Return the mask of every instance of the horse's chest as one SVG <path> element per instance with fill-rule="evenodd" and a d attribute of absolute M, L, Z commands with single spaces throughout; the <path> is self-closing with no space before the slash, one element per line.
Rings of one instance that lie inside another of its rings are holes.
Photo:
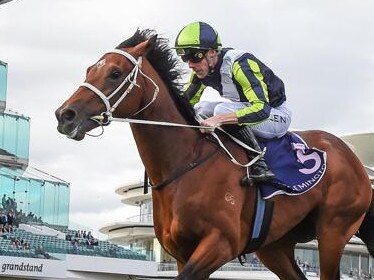
<path fill-rule="evenodd" d="M 155 226 L 155 232 L 157 237 L 160 241 L 164 247 L 176 247 L 180 246 L 180 244 L 191 241 L 192 242 L 199 238 L 201 232 L 200 231 L 202 220 L 203 214 L 197 210 L 195 214 L 192 207 L 188 209 L 180 208 L 179 207 L 179 211 L 171 212 L 164 216 L 160 215 L 156 215 L 154 222 Z"/>
<path fill-rule="evenodd" d="M 207 231 L 208 233 L 210 228 L 214 224 L 210 212 L 207 208 L 207 203 L 201 203 L 201 201 L 205 201 L 202 197 L 198 197 L 197 194 L 184 195 L 182 199 L 176 200 L 174 195 L 173 207 L 166 208 L 159 205 L 153 209 L 155 209 L 155 218 L 154 216 L 155 232 L 157 237 L 162 245 L 169 253 L 175 257 L 180 256 L 181 260 L 191 254 L 190 249 L 197 245 Z"/>
<path fill-rule="evenodd" d="M 174 216 L 170 223 L 163 224 L 156 234 L 160 242 L 167 252 L 176 258 L 180 260 L 188 258 L 192 252 L 192 248 L 198 243 L 201 238 L 201 234 L 200 230 L 195 230 L 198 228 L 196 223 L 198 219 L 191 219 L 191 217 L 186 217 Z"/>

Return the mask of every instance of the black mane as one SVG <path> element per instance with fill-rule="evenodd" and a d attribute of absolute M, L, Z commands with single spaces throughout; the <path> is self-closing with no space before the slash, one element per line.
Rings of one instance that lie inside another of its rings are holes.
<path fill-rule="evenodd" d="M 198 124 L 195 118 L 195 114 L 193 108 L 185 98 L 183 98 L 182 93 L 183 83 L 180 81 L 184 71 L 179 66 L 180 61 L 174 53 L 174 52 L 169 45 L 169 39 L 163 38 L 157 36 L 157 38 L 148 52 L 147 51 L 146 57 L 151 64 L 158 73 L 167 86 L 178 109 L 185 118 L 190 124 Z M 158 34 L 154 30 L 146 29 L 142 31 L 138 29 L 133 36 L 122 42 L 117 48 L 121 48 L 132 47 Z"/>

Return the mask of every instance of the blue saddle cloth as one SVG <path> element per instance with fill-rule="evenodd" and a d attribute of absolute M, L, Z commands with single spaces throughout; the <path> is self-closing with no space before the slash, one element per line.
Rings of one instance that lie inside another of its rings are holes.
<path fill-rule="evenodd" d="M 266 146 L 266 151 L 264 157 L 268 165 L 276 176 L 276 179 L 270 184 L 264 184 L 260 185 L 261 194 L 263 198 L 267 199 L 279 194 L 298 195 L 306 192 L 315 186 L 320 181 L 324 174 L 326 169 L 326 152 L 313 148 L 309 148 L 304 140 L 298 135 L 289 131 L 287 134 L 280 138 L 264 142 L 260 142 L 260 146 L 264 149 Z"/>

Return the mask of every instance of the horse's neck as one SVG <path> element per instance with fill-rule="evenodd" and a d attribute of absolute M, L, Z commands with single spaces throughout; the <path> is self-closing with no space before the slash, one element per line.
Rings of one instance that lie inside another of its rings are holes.
<path fill-rule="evenodd" d="M 150 178 L 153 183 L 158 183 L 166 179 L 175 170 L 189 163 L 194 156 L 194 151 L 201 136 L 197 131 L 190 128 L 181 128 L 152 125 L 146 125 L 132 124 L 131 127 L 138 149 L 141 158 Z M 161 80 L 156 81 L 160 88 L 160 92 L 154 103 L 148 108 L 142 112 L 140 119 L 162 121 L 176 123 L 182 123 L 186 124 L 186 121 L 176 107 L 168 90 Z"/>

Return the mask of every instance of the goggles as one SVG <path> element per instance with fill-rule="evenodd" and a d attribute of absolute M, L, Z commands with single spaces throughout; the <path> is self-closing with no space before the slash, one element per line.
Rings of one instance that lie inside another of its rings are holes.
<path fill-rule="evenodd" d="M 207 50 L 195 49 L 179 49 L 181 50 L 177 50 L 177 54 L 181 56 L 182 60 L 185 62 L 199 63 L 200 62 L 204 59 L 205 55 L 207 52 Z"/>

